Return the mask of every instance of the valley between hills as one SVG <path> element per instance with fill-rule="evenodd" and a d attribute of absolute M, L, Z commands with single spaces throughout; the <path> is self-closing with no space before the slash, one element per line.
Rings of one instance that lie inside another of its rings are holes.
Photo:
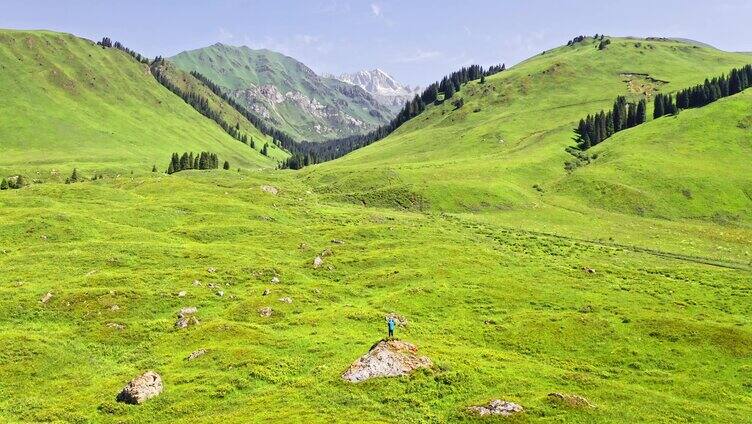
<path fill-rule="evenodd" d="M 0 174 L 7 189 L 0 190 L 0 394 L 0 422 L 395 422 L 750 422 L 752 401 L 752 75 L 744 74 L 752 57 L 681 39 L 583 36 L 508 67 L 468 68 L 425 88 L 399 112 L 361 86 L 318 75 L 303 64 L 281 54 L 219 44 L 164 59 L 145 58 L 119 44 L 50 31 L 0 30 Z M 385 336 L 389 318 L 397 320 L 395 338 L 410 345 L 411 372 L 387 377 L 351 366 Z M 596 128 L 597 142 L 573 131 L 601 111 L 636 110 L 642 100 L 647 107 L 620 130 Z M 116 398 L 124 385 L 147 370 L 160 374 L 163 392 L 137 406 Z M 497 398 L 521 407 L 506 417 L 485 416 L 473 408 Z M 708 97 L 680 108 L 680 92 L 700 85 Z M 665 114 L 655 114 L 657 95 L 672 96 Z"/>

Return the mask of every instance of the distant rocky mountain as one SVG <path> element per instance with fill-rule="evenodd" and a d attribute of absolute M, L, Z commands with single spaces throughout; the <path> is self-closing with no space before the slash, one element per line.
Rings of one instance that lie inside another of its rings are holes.
<path fill-rule="evenodd" d="M 395 113 L 362 88 L 333 78 L 320 76 L 302 63 L 290 57 L 268 50 L 256 50 L 245 47 L 236 47 L 218 43 L 209 47 L 181 53 L 169 59 L 184 71 L 197 71 L 216 83 L 242 104 L 277 128 L 298 139 L 318 141 L 366 133 L 391 120 Z"/>
<path fill-rule="evenodd" d="M 338 80 L 360 87 L 372 95 L 382 104 L 394 111 L 398 110 L 404 106 L 405 102 L 412 99 L 416 94 L 420 94 L 420 87 L 411 88 L 398 82 L 391 76 L 378 68 L 370 71 L 360 71 L 356 73 L 339 75 Z"/>

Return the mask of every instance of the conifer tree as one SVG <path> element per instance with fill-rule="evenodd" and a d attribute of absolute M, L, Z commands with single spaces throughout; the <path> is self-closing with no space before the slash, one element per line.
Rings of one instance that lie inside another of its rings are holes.
<path fill-rule="evenodd" d="M 157 169 L 156 165 L 153 165 L 152 172 L 154 173 L 158 172 Z"/>
<path fill-rule="evenodd" d="M 454 96 L 455 92 L 455 88 L 453 82 L 450 80 L 448 80 L 444 92 L 445 95 L 444 100 L 446 100 L 450 99 Z"/>
<path fill-rule="evenodd" d="M 661 94 L 657 94 L 654 100 L 654 119 L 658 119 L 664 115 L 664 104 L 663 95 Z"/>
<path fill-rule="evenodd" d="M 646 107 L 647 109 L 646 101 L 645 99 L 641 99 L 638 104 L 637 109 L 636 125 L 639 125 L 646 122 L 647 118 L 647 112 Z"/>
<path fill-rule="evenodd" d="M 229 170 L 230 169 L 230 165 L 228 161 L 225 161 L 223 165 L 223 169 L 225 170 Z"/>
<path fill-rule="evenodd" d="M 3 177 L 1 182 L 0 180 L 0 190 L 7 190 L 9 189 L 9 185 L 6 179 L 4 178 Z"/>

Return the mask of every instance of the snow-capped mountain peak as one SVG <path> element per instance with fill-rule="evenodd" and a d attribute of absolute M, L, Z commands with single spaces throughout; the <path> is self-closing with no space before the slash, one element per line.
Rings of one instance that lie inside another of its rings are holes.
<path fill-rule="evenodd" d="M 420 92 L 419 87 L 413 88 L 398 82 L 386 72 L 378 68 L 368 71 L 364 70 L 354 73 L 340 75 L 337 79 L 350 84 L 358 86 L 362 88 L 377 98 L 381 103 L 391 107 L 400 107 L 404 105 L 405 101 L 410 99 Z"/>

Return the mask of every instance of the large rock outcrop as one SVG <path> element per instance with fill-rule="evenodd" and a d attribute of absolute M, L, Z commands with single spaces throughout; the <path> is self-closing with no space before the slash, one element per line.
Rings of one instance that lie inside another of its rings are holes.
<path fill-rule="evenodd" d="M 132 404 L 140 404 L 151 398 L 160 394 L 163 390 L 163 383 L 160 375 L 153 371 L 148 371 L 140 376 L 130 381 L 117 396 L 117 401 Z"/>
<path fill-rule="evenodd" d="M 369 351 L 355 362 L 343 373 L 342 378 L 347 381 L 357 383 L 371 378 L 382 377 L 393 377 L 407 375 L 419 368 L 430 368 L 433 364 L 429 358 L 417 354 L 417 347 L 409 343 L 397 340 L 382 340 L 372 347 Z"/>

